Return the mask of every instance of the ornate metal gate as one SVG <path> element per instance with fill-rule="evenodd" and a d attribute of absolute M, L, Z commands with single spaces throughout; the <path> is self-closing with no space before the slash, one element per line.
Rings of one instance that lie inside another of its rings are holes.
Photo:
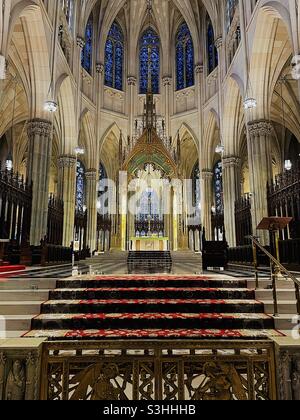
<path fill-rule="evenodd" d="M 275 364 L 273 342 L 223 341 L 208 342 L 204 341 L 141 341 L 119 341 L 104 341 L 106 342 L 60 343 L 44 343 L 41 374 L 41 400 L 129 400 L 162 401 L 191 400 L 276 400 Z"/>

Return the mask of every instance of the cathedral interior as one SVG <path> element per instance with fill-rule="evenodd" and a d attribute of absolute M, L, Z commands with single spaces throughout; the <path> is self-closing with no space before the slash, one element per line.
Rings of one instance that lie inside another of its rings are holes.
<path fill-rule="evenodd" d="M 283 400 L 300 400 L 300 13 L 298 0 L 0 0 L 0 400 L 107 400 L 114 401 Z"/>

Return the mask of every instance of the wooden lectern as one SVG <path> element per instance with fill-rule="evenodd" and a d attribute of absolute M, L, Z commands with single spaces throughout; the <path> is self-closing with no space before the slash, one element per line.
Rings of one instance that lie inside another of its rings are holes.
<path fill-rule="evenodd" d="M 270 232 L 271 238 L 271 246 L 273 246 L 274 253 L 274 257 L 279 261 L 280 261 L 279 247 L 279 239 L 278 235 L 279 231 L 284 229 L 292 222 L 293 218 L 289 217 L 271 217 L 267 218 L 264 218 L 260 223 L 257 228 L 257 230 L 266 230 Z"/>

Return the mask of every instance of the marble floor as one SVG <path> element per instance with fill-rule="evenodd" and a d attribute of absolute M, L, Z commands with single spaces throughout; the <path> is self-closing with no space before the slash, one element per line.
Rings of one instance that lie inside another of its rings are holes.
<path fill-rule="evenodd" d="M 8 273 L 1 276 L 2 278 L 21 279 L 60 279 L 85 275 L 135 274 L 135 272 L 129 273 L 127 262 L 127 258 L 128 254 L 124 252 L 112 252 L 97 256 L 75 264 L 75 266 L 68 264 L 46 267 L 29 268 L 22 272 Z M 186 251 L 188 252 L 172 252 L 172 259 L 173 262 L 170 274 L 185 274 L 189 275 L 202 274 L 201 255 Z M 223 276 L 236 278 L 241 277 L 253 277 L 253 271 L 246 267 L 231 267 L 227 270 L 222 272 L 218 271 L 212 271 L 211 274 L 218 274 Z M 158 270 L 154 267 L 150 274 L 166 274 L 163 270 Z M 138 274 L 149 274 L 149 271 L 139 270 Z M 261 278 L 266 276 L 266 272 L 262 270 L 259 274 Z"/>

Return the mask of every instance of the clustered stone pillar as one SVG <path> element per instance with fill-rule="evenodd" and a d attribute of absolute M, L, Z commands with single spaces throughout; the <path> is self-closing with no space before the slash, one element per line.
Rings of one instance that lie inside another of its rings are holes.
<path fill-rule="evenodd" d="M 241 191 L 240 182 L 239 180 L 240 176 L 240 168 L 241 160 L 237 157 L 232 156 L 230 157 L 223 157 L 223 190 L 224 212 L 224 221 L 227 241 L 230 247 L 236 247 L 236 235 L 235 212 L 235 202 L 239 199 Z"/>
<path fill-rule="evenodd" d="M 201 197 L 201 205 L 202 225 L 205 229 L 206 235 L 206 240 L 212 240 L 212 217 L 211 219 L 213 200 L 213 184 L 212 186 L 213 178 L 213 170 L 202 170 L 201 189 L 202 192 Z"/>
<path fill-rule="evenodd" d="M 34 246 L 39 246 L 42 239 L 46 236 L 47 232 L 48 205 L 49 191 L 50 169 L 52 149 L 52 123 L 46 120 L 34 119 L 28 123 L 29 148 L 28 153 L 28 169 L 27 174 L 28 182 L 32 183 L 33 188 L 32 193 L 32 213 L 30 237 L 30 244 Z"/>
<path fill-rule="evenodd" d="M 249 164 L 250 182 L 252 197 L 252 210 L 253 232 L 259 236 L 260 236 L 264 245 L 268 244 L 269 238 L 267 232 L 256 231 L 258 225 L 264 217 L 268 217 L 268 207 L 267 184 L 272 181 L 273 174 L 272 167 L 271 139 L 273 132 L 273 125 L 268 121 L 264 120 L 261 120 L 248 123 L 248 144 Z"/>
<path fill-rule="evenodd" d="M 76 186 L 76 164 L 77 160 L 75 156 L 69 155 L 65 156 L 61 156 L 58 160 L 59 175 L 58 188 L 58 192 L 59 198 L 63 199 L 64 205 L 64 216 L 63 239 L 63 246 L 69 247 L 73 241 L 74 237 L 75 206 Z"/>
<path fill-rule="evenodd" d="M 97 247 L 96 243 L 97 221 L 97 169 L 90 169 L 85 173 L 86 179 L 86 189 L 87 211 L 87 246 L 89 247 L 91 252 L 95 251 Z"/>

